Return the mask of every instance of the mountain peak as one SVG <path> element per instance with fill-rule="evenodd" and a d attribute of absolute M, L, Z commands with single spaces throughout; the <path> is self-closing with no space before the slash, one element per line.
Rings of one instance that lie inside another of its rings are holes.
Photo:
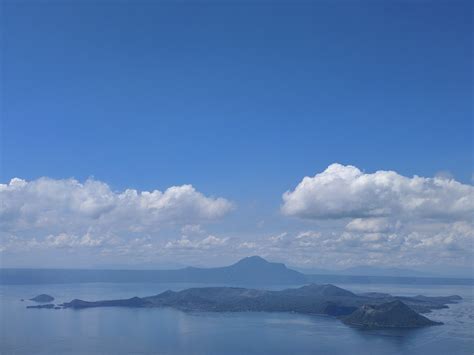
<path fill-rule="evenodd" d="M 269 262 L 263 258 L 255 255 L 256 256 L 252 256 L 246 257 L 240 260 L 233 265 L 257 265 L 270 264 L 270 262 Z"/>
<path fill-rule="evenodd" d="M 259 256 L 250 256 L 244 258 L 233 264 L 227 267 L 224 267 L 226 278 L 229 280 L 245 280 L 245 282 L 256 282 L 260 283 L 264 282 L 269 283 L 288 283 L 299 284 L 306 282 L 306 279 L 304 275 L 296 271 L 289 269 L 282 263 L 270 262 Z"/>

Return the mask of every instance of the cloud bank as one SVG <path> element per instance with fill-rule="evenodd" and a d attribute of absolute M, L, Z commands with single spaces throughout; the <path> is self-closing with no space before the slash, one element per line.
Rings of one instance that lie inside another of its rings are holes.
<path fill-rule="evenodd" d="M 472 219 L 474 214 L 474 187 L 443 177 L 427 178 L 415 176 L 411 178 L 400 175 L 393 171 L 378 171 L 374 173 L 365 173 L 353 166 L 337 164 L 332 164 L 324 171 L 312 177 L 305 177 L 294 189 L 283 194 L 283 203 L 281 210 L 286 215 L 315 220 L 348 218 L 395 217 L 453 220 L 465 220 Z"/>
<path fill-rule="evenodd" d="M 37 237 L 67 234 L 81 236 L 73 238 L 77 244 L 95 244 L 84 237 L 92 229 L 96 235 L 138 233 L 153 233 L 165 225 L 193 223 L 217 219 L 225 215 L 233 208 L 232 203 L 225 199 L 205 196 L 190 185 L 174 186 L 163 191 L 155 190 L 150 192 L 128 189 L 122 192 L 113 191 L 106 183 L 90 179 L 82 183 L 74 179 L 57 180 L 48 178 L 42 178 L 31 181 L 14 178 L 7 184 L 0 184 L 0 233 L 5 234 L 23 235 L 32 233 Z M 63 237 L 58 239 L 58 243 L 65 241 Z"/>
<path fill-rule="evenodd" d="M 469 267 L 474 259 L 474 187 L 445 176 L 431 178 L 403 176 L 393 171 L 378 171 L 374 173 L 365 173 L 355 167 L 334 164 L 313 177 L 305 177 L 294 190 L 284 193 L 281 209 L 284 216 L 299 217 L 289 220 L 283 229 L 267 223 L 252 231 L 241 233 L 235 221 L 225 225 L 206 226 L 206 222 L 219 220 L 234 207 L 227 199 L 206 196 L 189 185 L 171 187 L 163 191 L 139 191 L 131 189 L 117 192 L 104 183 L 96 180 L 78 181 L 73 179 L 59 180 L 44 178 L 32 181 L 14 179 L 7 184 L 0 184 L 0 250 L 2 258 L 11 261 L 33 259 L 68 263 L 82 255 L 85 266 L 92 260 L 99 264 L 104 261 L 143 263 L 164 262 L 188 265 L 223 265 L 242 257 L 255 254 L 301 267 L 340 268 L 365 264 L 374 265 L 415 267 L 450 266 Z M 240 221 L 243 231 L 246 222 Z"/>
<path fill-rule="evenodd" d="M 319 230 L 311 230 L 299 233 L 273 244 L 275 248 L 282 247 L 293 250 L 300 260 L 306 260 L 310 264 L 323 265 L 333 259 L 338 264 L 347 266 L 360 264 L 427 265 L 436 263 L 472 265 L 474 234 L 474 187 L 454 180 L 451 176 L 439 175 L 433 178 L 419 177 L 405 177 L 393 171 L 377 171 L 373 173 L 365 173 L 356 167 L 348 165 L 332 164 L 327 169 L 313 177 L 305 177 L 294 189 L 283 194 L 283 203 L 280 209 L 284 215 L 312 221 L 321 227 L 330 223 L 331 229 Z"/>

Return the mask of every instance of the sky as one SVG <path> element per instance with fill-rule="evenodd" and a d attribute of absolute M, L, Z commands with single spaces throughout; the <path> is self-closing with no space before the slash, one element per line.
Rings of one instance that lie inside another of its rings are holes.
<path fill-rule="evenodd" d="M 225 265 L 252 254 L 300 267 L 338 269 L 360 265 L 409 267 L 422 270 L 465 270 L 473 267 L 474 218 L 472 95 L 473 73 L 471 1 L 377 1 L 156 1 L 78 0 L 1 1 L 1 9 L 0 264 L 4 267 L 162 267 Z"/>

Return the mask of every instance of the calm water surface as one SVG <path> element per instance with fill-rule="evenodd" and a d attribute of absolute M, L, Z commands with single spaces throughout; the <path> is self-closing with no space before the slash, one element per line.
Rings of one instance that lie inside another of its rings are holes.
<path fill-rule="evenodd" d="M 0 354 L 7 354 L 332 354 L 474 354 L 474 331 L 473 286 L 422 286 L 347 284 L 338 286 L 357 292 L 374 291 L 387 292 L 397 295 L 442 295 L 459 294 L 464 298 L 463 302 L 428 314 L 430 318 L 444 322 L 443 326 L 412 330 L 365 331 L 353 329 L 330 317 L 280 313 L 251 312 L 247 313 L 186 313 L 171 309 L 100 308 L 79 310 L 47 310 L 25 309 L 30 301 L 20 302 L 21 297 L 27 299 L 41 293 L 50 294 L 56 298 L 55 303 L 61 303 L 76 298 L 95 300 L 154 295 L 168 289 L 176 290 L 196 286 L 188 284 L 124 284 L 96 283 L 92 284 L 71 284 L 0 286 Z"/>

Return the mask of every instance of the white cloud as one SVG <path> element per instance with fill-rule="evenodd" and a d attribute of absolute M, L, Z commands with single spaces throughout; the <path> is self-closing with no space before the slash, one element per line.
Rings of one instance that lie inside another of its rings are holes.
<path fill-rule="evenodd" d="M 254 242 L 242 242 L 236 247 L 239 249 L 255 249 L 257 248 L 257 244 Z"/>
<path fill-rule="evenodd" d="M 211 235 L 210 235 L 199 242 L 201 246 L 221 246 L 226 244 L 228 240 L 228 238 L 221 238 Z"/>
<path fill-rule="evenodd" d="M 183 226 L 181 229 L 182 234 L 187 235 L 198 235 L 205 234 L 205 232 L 199 224 L 190 224 Z"/>
<path fill-rule="evenodd" d="M 232 209 L 232 204 L 224 198 L 216 198 L 205 196 L 190 185 L 174 186 L 164 191 L 155 190 L 150 192 L 128 189 L 122 192 L 114 192 L 106 183 L 90 179 L 82 183 L 74 179 L 57 180 L 48 178 L 42 178 L 31 181 L 14 178 L 7 184 L 0 184 L 0 234 L 4 236 L 8 235 L 33 236 L 42 238 L 54 245 L 67 244 L 93 244 L 97 241 L 87 240 L 94 235 L 96 239 L 108 234 L 117 235 L 124 237 L 133 233 L 146 234 L 153 233 L 167 225 L 179 225 L 206 221 L 222 217 Z"/>
<path fill-rule="evenodd" d="M 211 235 L 210 235 L 205 238 L 200 240 L 190 240 L 188 237 L 184 236 L 180 239 L 167 242 L 165 246 L 166 249 L 208 249 L 223 246 L 227 244 L 228 238 L 221 238 Z"/>
<path fill-rule="evenodd" d="M 320 219 L 359 218 L 394 216 L 454 220 L 468 220 L 474 217 L 474 187 L 446 178 L 427 178 L 415 176 L 411 178 L 400 175 L 393 171 L 378 171 L 374 173 L 365 173 L 353 166 L 345 166 L 338 164 L 332 164 L 324 171 L 312 177 L 305 177 L 294 190 L 284 193 L 283 198 L 282 212 L 286 215 L 309 219 Z"/>
<path fill-rule="evenodd" d="M 102 238 L 96 238 L 92 237 L 90 233 L 85 234 L 81 237 L 72 235 L 69 235 L 65 233 L 62 233 L 58 235 L 50 235 L 45 238 L 45 245 L 57 247 L 62 248 L 87 247 L 98 247 L 103 245 L 106 239 Z"/>
<path fill-rule="evenodd" d="M 271 240 L 262 239 L 255 247 L 270 251 L 272 255 L 295 265 L 306 266 L 310 265 L 325 268 L 364 265 L 407 266 L 453 265 L 464 266 L 472 264 L 473 256 L 474 227 L 472 223 L 463 221 L 459 222 L 421 225 L 411 225 L 406 228 L 402 226 L 396 230 L 377 232 L 346 230 L 341 226 L 330 231 L 308 230 L 300 232 L 287 234 L 284 240 L 275 239 Z"/>
<path fill-rule="evenodd" d="M 283 240 L 287 235 L 289 233 L 285 232 L 282 232 L 284 233 L 280 233 L 280 234 L 268 237 L 268 240 L 272 242 L 279 242 Z"/>
<path fill-rule="evenodd" d="M 367 174 L 354 167 L 335 164 L 313 178 L 305 178 L 293 191 L 285 193 L 282 210 L 285 214 L 311 220 L 307 221 L 292 220 L 285 231 L 276 229 L 263 231 L 243 235 L 229 227 L 224 234 L 221 227 L 208 232 L 206 222 L 217 219 L 232 210 L 232 204 L 225 199 L 206 196 L 187 185 L 173 187 L 163 191 L 140 192 L 132 189 L 116 192 L 103 182 L 90 180 L 81 183 L 74 179 L 58 180 L 44 178 L 32 181 L 13 179 L 9 184 L 0 184 L 0 249 L 2 260 L 20 259 L 25 255 L 37 260 L 53 260 L 67 254 L 71 261 L 80 255 L 85 263 L 93 259 L 96 264 L 133 259 L 136 263 L 166 260 L 183 264 L 207 265 L 219 259 L 218 264 L 224 264 L 242 257 L 256 254 L 295 265 L 325 268 L 344 267 L 364 264 L 394 266 L 411 266 L 436 264 L 465 266 L 472 264 L 474 235 L 473 216 L 473 187 L 444 176 L 440 178 L 405 177 L 393 172 L 383 171 Z"/>
<path fill-rule="evenodd" d="M 356 232 L 373 233 L 388 232 L 396 229 L 400 227 L 400 222 L 394 222 L 388 218 L 357 218 L 352 220 L 346 225 L 345 230 Z"/>
<path fill-rule="evenodd" d="M 446 265 L 471 265 L 473 258 L 474 227 L 472 223 L 474 216 L 474 186 L 455 181 L 447 172 L 433 178 L 415 177 L 405 177 L 393 171 L 377 171 L 373 173 L 365 173 L 355 167 L 332 164 L 324 171 L 312 177 L 305 177 L 293 191 L 286 192 L 283 196 L 283 204 L 281 208 L 283 214 L 309 220 L 318 221 L 319 230 L 311 230 L 295 234 L 284 241 L 274 241 L 271 246 L 276 250 L 280 248 L 283 256 L 289 249 L 293 258 L 307 264 L 314 264 L 324 267 L 326 262 L 343 266 L 366 264 L 399 265 L 429 265 L 434 262 Z"/>
<path fill-rule="evenodd" d="M 82 235 L 73 235 L 65 233 L 47 235 L 45 238 L 39 239 L 35 237 L 31 238 L 22 238 L 11 235 L 2 237 L 2 243 L 1 247 L 3 251 L 10 250 L 22 251 L 40 249 L 49 249 L 53 248 L 62 249 L 92 248 L 96 248 L 115 245 L 121 242 L 119 239 L 111 236 L 101 236 L 103 237 L 94 236 L 89 232 Z"/>

